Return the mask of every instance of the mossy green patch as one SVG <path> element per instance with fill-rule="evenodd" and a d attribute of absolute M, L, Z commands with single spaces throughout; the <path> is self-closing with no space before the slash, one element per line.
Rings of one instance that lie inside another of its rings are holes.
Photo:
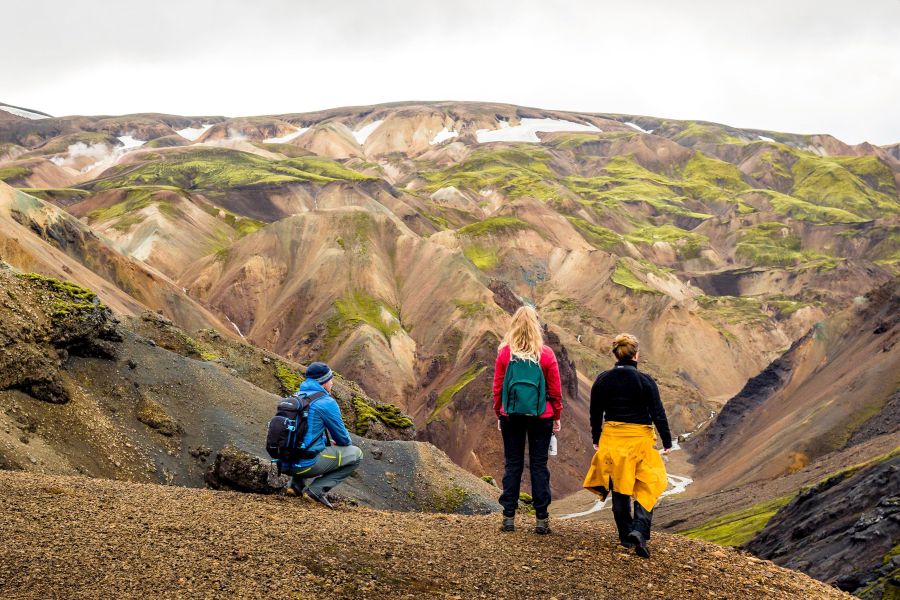
<path fill-rule="evenodd" d="M 484 314 L 490 309 L 486 303 L 478 301 L 472 301 L 454 300 L 454 304 L 464 317 L 469 318 Z"/>
<path fill-rule="evenodd" d="M 558 177 L 550 168 L 551 157 L 544 149 L 528 147 L 488 148 L 476 150 L 463 162 L 445 171 L 424 171 L 421 175 L 429 183 L 421 189 L 427 193 L 431 193 L 445 187 L 477 191 L 493 189 L 509 198 L 530 197 L 544 201 L 548 201 L 559 196 L 561 191 L 555 181 Z"/>
<path fill-rule="evenodd" d="M 816 205 L 842 209 L 857 215 L 873 218 L 900 213 L 900 202 L 898 202 L 896 188 L 891 186 L 879 175 L 874 163 L 843 158 L 831 158 L 805 154 L 801 154 L 799 159 L 793 164 L 794 185 L 791 195 Z M 869 179 L 863 179 L 848 168 L 855 168 L 861 173 L 867 172 L 862 166 L 867 166 L 874 173 Z M 876 187 L 871 187 L 867 181 L 871 180 Z"/>
<path fill-rule="evenodd" d="M 466 258 L 472 262 L 477 269 L 484 271 L 488 271 L 495 268 L 499 263 L 499 256 L 496 250 L 479 244 L 468 244 L 463 248 L 463 252 Z"/>
<path fill-rule="evenodd" d="M 434 494 L 431 503 L 434 510 L 440 513 L 453 513 L 459 510 L 463 505 L 468 495 L 467 491 L 459 485 L 454 484 L 449 486 L 442 491 Z"/>
<path fill-rule="evenodd" d="M 684 122 L 685 124 L 682 130 L 672 137 L 673 141 L 690 143 L 703 142 L 721 144 L 745 143 L 745 140 L 731 134 L 721 126 L 712 123 L 690 122 Z"/>
<path fill-rule="evenodd" d="M 75 202 L 89 196 L 90 192 L 81 189 L 73 188 L 19 188 L 19 190 L 25 193 L 48 202 Z"/>
<path fill-rule="evenodd" d="M 754 265 L 791 267 L 795 266 L 814 267 L 825 269 L 832 269 L 838 265 L 841 260 L 816 251 L 802 248 L 801 240 L 787 224 L 776 222 L 765 222 L 740 230 L 736 246 L 736 255 L 749 261 Z"/>
<path fill-rule="evenodd" d="M 734 192 L 745 190 L 751 187 L 743 180 L 741 171 L 735 165 L 709 156 L 701 152 L 695 152 L 684 168 L 681 173 L 682 184 L 686 195 L 695 198 L 708 201 L 729 201 L 733 199 Z"/>
<path fill-rule="evenodd" d="M 747 542 L 763 529 L 777 512 L 791 501 L 794 494 L 768 501 L 759 503 L 744 509 L 725 514 L 708 521 L 697 527 L 681 532 L 685 536 L 701 539 L 726 546 L 739 546 Z"/>
<path fill-rule="evenodd" d="M 380 301 L 362 290 L 356 290 L 336 302 L 335 306 L 341 322 L 350 326 L 355 326 L 366 324 L 379 331 L 387 341 L 401 328 L 395 309 Z"/>
<path fill-rule="evenodd" d="M 748 297 L 720 296 L 700 296 L 696 299 L 701 308 L 700 315 L 704 318 L 718 321 L 725 324 L 759 324 L 768 320 L 768 315 L 763 311 L 762 302 L 756 298 Z"/>
<path fill-rule="evenodd" d="M 468 385 L 482 373 L 486 370 L 486 366 L 477 364 L 472 366 L 456 381 L 451 385 L 443 390 L 438 396 L 435 407 L 428 419 L 428 423 L 432 422 L 437 416 L 447 405 L 451 403 L 455 395 Z"/>
<path fill-rule="evenodd" d="M 693 233 L 672 225 L 667 224 L 658 226 L 652 225 L 645 225 L 625 235 L 625 239 L 635 244 L 651 245 L 657 242 L 665 242 L 671 244 L 681 259 L 699 258 L 702 248 L 708 247 L 709 241 L 707 237 L 702 235 Z"/>
<path fill-rule="evenodd" d="M 275 185 L 296 182 L 306 182 L 324 184 L 336 181 L 363 181 L 371 178 L 323 157 L 302 157 L 279 160 L 272 160 L 245 152 L 223 148 L 204 147 L 152 156 L 145 156 L 145 162 L 135 165 L 120 165 L 112 168 L 107 176 L 90 184 L 93 189 L 100 190 L 145 185 L 169 185 L 188 190 L 221 190 L 240 187 Z"/>
<path fill-rule="evenodd" d="M 30 168 L 19 166 L 11 166 L 0 168 L 0 181 L 8 182 L 12 182 L 28 176 L 33 172 Z"/>
<path fill-rule="evenodd" d="M 72 282 L 64 281 L 34 273 L 21 273 L 16 276 L 24 280 L 37 284 L 53 294 L 50 300 L 50 317 L 82 316 L 87 312 L 107 309 L 104 305 L 100 303 L 95 293 L 89 289 L 80 286 Z"/>
<path fill-rule="evenodd" d="M 498 217 L 492 217 L 463 227 L 458 230 L 458 234 L 473 238 L 490 235 L 495 235 L 508 234 L 517 231 L 532 228 L 529 224 L 516 217 L 500 216 Z"/>
<path fill-rule="evenodd" d="M 355 395 L 352 400 L 356 415 L 355 431 L 357 435 L 364 436 L 368 433 L 370 424 L 374 422 L 380 422 L 389 428 L 396 429 L 406 429 L 413 426 L 413 421 L 408 417 L 397 407 L 391 404 L 371 404 L 361 397 Z"/>
<path fill-rule="evenodd" d="M 589 243 L 598 249 L 609 252 L 620 246 L 624 238 L 619 234 L 609 229 L 596 225 L 578 217 L 570 216 L 566 217 L 585 239 Z"/>
<path fill-rule="evenodd" d="M 644 293 L 659 294 L 659 291 L 646 285 L 643 281 L 638 278 L 632 270 L 631 266 L 623 259 L 619 259 L 616 264 L 616 268 L 612 276 L 612 282 L 639 293 Z"/>
<path fill-rule="evenodd" d="M 87 217 L 89 223 L 104 222 L 126 218 L 133 225 L 136 221 L 135 213 L 153 205 L 157 207 L 160 213 L 173 220 L 181 218 L 182 214 L 180 209 L 168 199 L 157 194 L 162 189 L 154 186 L 124 188 L 124 196 L 122 200 L 110 206 L 94 210 L 88 213 Z M 118 226 L 128 230 L 131 225 L 122 225 Z"/>
<path fill-rule="evenodd" d="M 798 220 L 816 223 L 835 224 L 865 222 L 869 220 L 842 209 L 826 206 L 821 206 L 774 191 L 757 189 L 752 192 L 765 194 L 774 211 L 778 214 Z"/>
<path fill-rule="evenodd" d="M 300 385 L 304 379 L 298 372 L 294 370 L 281 360 L 274 360 L 274 373 L 281 386 L 282 392 L 285 396 L 294 395 L 298 390 Z"/>

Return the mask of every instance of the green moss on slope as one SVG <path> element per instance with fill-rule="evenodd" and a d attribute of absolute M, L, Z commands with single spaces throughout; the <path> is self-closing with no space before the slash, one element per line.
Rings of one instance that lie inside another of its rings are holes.
<path fill-rule="evenodd" d="M 624 287 L 640 293 L 644 293 L 659 294 L 659 291 L 648 286 L 636 276 L 627 262 L 623 259 L 618 259 L 615 270 L 611 278 L 613 282 Z"/>
<path fill-rule="evenodd" d="M 370 178 L 337 163 L 320 157 L 302 157 L 276 161 L 245 152 L 223 148 L 211 148 L 207 147 L 167 153 L 163 155 L 146 155 L 147 161 L 138 165 L 120 165 L 112 169 L 109 175 L 91 184 L 93 189 L 100 190 L 151 184 L 172 186 L 188 190 L 217 190 L 240 187 L 281 184 L 295 182 L 307 182 L 323 184 L 341 180 L 358 181 Z"/>
<path fill-rule="evenodd" d="M 680 533 L 686 536 L 705 540 L 727 546 L 739 546 L 747 542 L 760 532 L 777 512 L 791 501 L 795 495 L 791 494 L 780 498 L 760 503 L 744 509 L 722 515 L 704 523 L 696 527 Z"/>
<path fill-rule="evenodd" d="M 496 250 L 477 244 L 469 244 L 464 247 L 463 252 L 466 258 L 471 261 L 476 268 L 483 271 L 488 271 L 495 268 L 499 263 L 499 256 Z"/>
<path fill-rule="evenodd" d="M 372 422 L 383 422 L 388 428 L 399 429 L 405 429 L 413 426 L 413 421 L 403 414 L 399 408 L 391 404 L 370 404 L 363 397 L 355 396 L 352 401 L 356 412 L 356 418 L 355 431 L 357 435 L 365 436 L 368 432 Z"/>
<path fill-rule="evenodd" d="M 777 214 L 799 220 L 817 223 L 859 223 L 869 220 L 842 209 L 825 206 L 821 206 L 774 191 L 756 189 L 752 192 L 766 195 L 773 209 Z"/>
<path fill-rule="evenodd" d="M 839 259 L 810 250 L 803 249 L 800 240 L 787 225 L 777 222 L 767 222 L 745 228 L 740 232 L 736 246 L 736 255 L 747 260 L 754 265 L 781 266 L 785 267 L 798 266 L 814 266 L 826 269 L 834 268 L 840 263 Z"/>
<path fill-rule="evenodd" d="M 475 191 L 493 189 L 510 198 L 531 197 L 544 201 L 552 200 L 561 195 L 556 183 L 557 175 L 549 168 L 550 156 L 544 149 L 518 147 L 517 148 L 483 149 L 477 150 L 463 162 L 445 171 L 424 171 L 421 176 L 429 183 L 422 190 L 429 193 L 448 186 Z"/>
<path fill-rule="evenodd" d="M 12 166 L 10 167 L 0 168 L 0 181 L 8 182 L 12 182 L 28 176 L 33 172 L 30 168 L 17 166 Z"/>
<path fill-rule="evenodd" d="M 667 242 L 673 246 L 681 259 L 689 259 L 699 257 L 701 250 L 708 245 L 709 241 L 707 237 L 684 230 L 673 225 L 667 225 L 658 226 L 650 225 L 641 227 L 624 236 L 628 241 L 637 244 L 651 245 L 657 242 Z"/>
<path fill-rule="evenodd" d="M 342 324 L 350 326 L 368 325 L 380 332 L 388 342 L 392 335 L 402 329 L 394 310 L 362 290 L 356 290 L 335 303 L 336 310 Z"/>
<path fill-rule="evenodd" d="M 611 251 L 618 247 L 623 241 L 624 238 L 619 234 L 609 229 L 595 225 L 583 219 L 572 216 L 566 217 L 589 243 L 600 250 Z"/>
<path fill-rule="evenodd" d="M 442 409 L 452 402 L 454 396 L 469 384 L 482 373 L 486 370 L 486 366 L 473 365 L 455 382 L 451 385 L 443 390 L 438 396 L 436 404 L 427 422 L 430 423 L 435 419 Z"/>
<path fill-rule="evenodd" d="M 290 368 L 287 364 L 280 360 L 274 360 L 274 373 L 281 386 L 282 392 L 285 396 L 295 394 L 298 390 L 300 385 L 304 379 L 298 372 Z"/>
<path fill-rule="evenodd" d="M 830 158 L 804 154 L 793 164 L 794 185 L 791 195 L 816 205 L 843 209 L 858 215 L 874 218 L 900 213 L 900 203 L 897 199 L 896 188 L 889 187 L 887 183 L 870 162 L 856 161 L 844 158 Z M 877 189 L 869 186 L 865 180 L 846 167 L 856 168 L 860 173 L 866 173 L 865 166 L 870 170 Z M 894 193 L 890 196 L 879 189 L 886 189 Z"/>

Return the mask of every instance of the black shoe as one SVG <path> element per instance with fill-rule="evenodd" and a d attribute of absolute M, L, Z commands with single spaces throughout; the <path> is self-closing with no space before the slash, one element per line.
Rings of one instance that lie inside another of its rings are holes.
<path fill-rule="evenodd" d="M 285 490 L 286 495 L 294 496 L 302 498 L 304 491 L 306 487 L 306 481 L 302 479 L 298 481 L 292 479 L 291 481 Z"/>
<path fill-rule="evenodd" d="M 634 543 L 628 540 L 620 540 L 620 545 L 625 548 L 628 549 L 632 549 L 635 547 Z"/>
<path fill-rule="evenodd" d="M 549 525 L 549 517 L 542 518 L 544 519 L 538 518 L 536 521 L 534 532 L 539 535 L 546 535 L 552 532 Z"/>
<path fill-rule="evenodd" d="M 320 494 L 315 492 L 310 489 L 306 489 L 305 492 L 310 498 L 323 505 L 330 509 L 334 510 L 335 508 L 333 504 L 329 500 L 324 492 Z"/>
<path fill-rule="evenodd" d="M 629 541 L 634 544 L 635 553 L 640 557 L 646 559 L 650 558 L 650 551 L 647 545 L 647 541 L 643 537 L 641 533 L 637 531 L 632 531 L 629 535 Z"/>
<path fill-rule="evenodd" d="M 505 516 L 504 514 L 500 531 L 505 532 L 511 532 L 515 531 L 515 516 Z"/>

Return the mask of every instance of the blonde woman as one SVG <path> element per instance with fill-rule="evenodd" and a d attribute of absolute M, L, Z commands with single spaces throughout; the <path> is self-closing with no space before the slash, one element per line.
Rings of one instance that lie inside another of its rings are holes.
<path fill-rule="evenodd" d="M 543 334 L 536 311 L 532 307 L 522 306 L 513 316 L 511 325 L 499 348 L 495 367 L 493 387 L 493 404 L 504 443 L 505 465 L 500 502 L 503 508 L 502 531 L 514 531 L 516 510 L 518 506 L 526 440 L 528 444 L 533 503 L 536 514 L 535 534 L 550 534 L 548 508 L 551 501 L 550 474 L 547 466 L 549 447 L 552 434 L 559 431 L 562 402 L 559 370 L 555 354 L 549 346 L 544 345 Z"/>
<path fill-rule="evenodd" d="M 638 339 L 630 334 L 620 334 L 614 339 L 612 351 L 617 360 L 614 368 L 600 374 L 593 385 L 591 395 L 590 416 L 593 442 L 596 452 L 583 486 L 605 499 L 611 490 L 613 497 L 613 512 L 621 544 L 634 550 L 642 559 L 651 557 L 648 546 L 653 508 L 667 485 L 667 476 L 663 462 L 655 448 L 656 440 L 653 428 L 655 424 L 664 445 L 663 454 L 668 454 L 672 446 L 672 439 L 665 411 L 660 399 L 658 388 L 653 378 L 637 369 L 640 356 Z M 634 505 L 632 514 L 632 496 Z"/>

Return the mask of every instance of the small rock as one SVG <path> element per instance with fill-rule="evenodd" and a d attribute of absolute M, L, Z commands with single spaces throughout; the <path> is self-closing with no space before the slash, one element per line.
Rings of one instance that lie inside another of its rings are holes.
<path fill-rule="evenodd" d="M 127 364 L 128 368 L 133 370 L 137 368 L 137 363 L 132 359 L 128 359 Z"/>

